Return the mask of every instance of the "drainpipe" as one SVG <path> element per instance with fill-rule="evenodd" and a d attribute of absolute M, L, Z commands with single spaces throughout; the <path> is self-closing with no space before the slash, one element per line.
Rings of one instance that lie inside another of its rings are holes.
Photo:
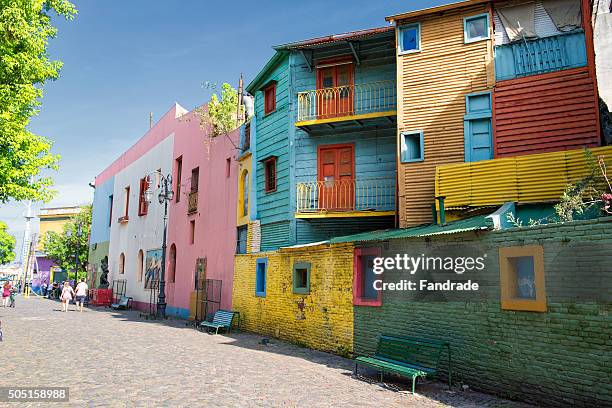
<path fill-rule="evenodd" d="M 445 196 L 438 196 L 434 199 L 438 200 L 439 212 L 439 225 L 442 226 L 446 225 L 445 215 L 445 211 L 444 202 Z"/>

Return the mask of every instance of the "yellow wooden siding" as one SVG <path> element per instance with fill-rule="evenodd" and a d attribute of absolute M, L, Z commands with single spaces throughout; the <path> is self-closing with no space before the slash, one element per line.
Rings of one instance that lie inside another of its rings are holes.
<path fill-rule="evenodd" d="M 401 227 L 432 222 L 431 206 L 434 202 L 435 185 L 435 170 L 438 165 L 464 161 L 464 136 L 465 94 L 489 90 L 493 85 L 492 40 L 464 44 L 463 17 L 487 12 L 488 6 L 479 5 L 413 20 L 403 21 L 397 24 L 421 22 L 421 52 L 398 55 L 398 131 L 424 130 L 424 161 L 415 163 L 399 163 L 399 206 Z"/>
<path fill-rule="evenodd" d="M 446 165 L 438 166 L 436 170 L 436 185 L 435 194 L 445 196 L 445 207 L 450 208 L 473 207 L 496 205 L 509 201 L 524 203 L 554 202 L 559 200 L 566 186 L 586 176 L 590 172 L 583 149 L 521 156 L 512 158 L 504 158 L 478 162 Z M 612 167 L 612 146 L 589 149 L 595 157 L 604 156 L 608 167 Z"/>

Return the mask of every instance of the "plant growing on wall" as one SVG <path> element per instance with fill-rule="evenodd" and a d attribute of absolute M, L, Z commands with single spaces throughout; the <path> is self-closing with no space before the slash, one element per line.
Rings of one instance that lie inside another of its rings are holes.
<path fill-rule="evenodd" d="M 49 232 L 46 237 L 41 237 L 44 241 L 44 250 L 48 257 L 54 261 L 58 266 L 67 271 L 73 271 L 76 265 L 75 254 L 78 248 L 79 265 L 78 278 L 85 277 L 87 265 L 89 247 L 88 243 L 91 225 L 92 206 L 82 206 L 81 212 L 75 215 L 64 225 L 61 233 Z M 77 233 L 78 225 L 82 226 L 80 238 Z"/>
<path fill-rule="evenodd" d="M 227 135 L 242 124 L 244 115 L 242 111 L 244 107 L 240 106 L 240 112 L 238 109 L 238 93 L 229 83 L 222 83 L 220 96 L 217 95 L 217 85 L 213 83 L 207 82 L 203 86 L 214 91 L 209 102 L 196 110 L 199 117 L 202 129 L 210 129 L 209 136 L 206 142 L 208 148 L 212 138 L 223 135 Z"/>
<path fill-rule="evenodd" d="M 16 241 L 14 237 L 10 235 L 7 231 L 7 225 L 3 222 L 0 221 L 0 265 L 8 263 L 15 259 L 15 255 L 14 250 Z"/>
<path fill-rule="evenodd" d="M 40 171 L 46 169 L 56 169 L 60 157 L 51 153 L 51 140 L 35 134 L 27 129 L 31 117 L 37 115 L 43 93 L 43 86 L 46 81 L 58 79 L 61 62 L 50 60 L 47 53 L 48 40 L 56 36 L 57 30 L 51 23 L 51 12 L 70 20 L 77 14 L 75 6 L 67 0 L 0 0 L 0 136 L 0 203 L 6 202 L 10 199 L 21 200 L 29 199 L 47 201 L 55 194 L 50 188 L 52 181 L 50 177 L 39 176 Z"/>
<path fill-rule="evenodd" d="M 558 204 L 554 205 L 555 216 L 547 217 L 537 220 L 529 219 L 528 225 L 532 226 L 555 222 L 572 222 L 576 216 L 580 216 L 593 209 L 598 213 L 612 214 L 612 185 L 607 174 L 607 167 L 603 156 L 599 156 L 596 160 L 590 150 L 584 149 L 585 160 L 588 168 L 588 174 L 581 179 L 566 186 Z M 517 227 L 522 227 L 523 223 L 513 214 L 508 214 L 507 217 L 508 222 Z"/>
<path fill-rule="evenodd" d="M 566 222 L 573 221 L 574 217 L 581 215 L 593 208 L 597 208 L 601 214 L 601 212 L 612 214 L 611 208 L 612 196 L 612 186 L 607 175 L 607 170 L 605 161 L 602 155 L 595 160 L 590 150 L 585 149 L 585 159 L 589 168 L 589 173 L 583 178 L 574 183 L 567 185 L 562 195 L 559 203 L 554 207 L 557 215 L 562 222 Z"/>

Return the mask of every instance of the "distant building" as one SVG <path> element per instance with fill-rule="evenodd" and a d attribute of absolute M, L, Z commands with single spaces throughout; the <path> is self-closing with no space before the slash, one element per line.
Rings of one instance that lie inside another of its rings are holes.
<path fill-rule="evenodd" d="M 81 206 L 70 206 L 66 207 L 42 208 L 39 214 L 40 221 L 39 226 L 38 241 L 36 247 L 36 260 L 34 268 L 32 268 L 32 284 L 33 290 L 38 291 L 38 288 L 44 283 L 48 284 L 54 281 L 59 281 L 67 279 L 67 271 L 64 271 L 50 259 L 46 256 L 44 245 L 47 235 L 52 232 L 61 233 L 65 224 L 72 217 L 81 211 Z"/>

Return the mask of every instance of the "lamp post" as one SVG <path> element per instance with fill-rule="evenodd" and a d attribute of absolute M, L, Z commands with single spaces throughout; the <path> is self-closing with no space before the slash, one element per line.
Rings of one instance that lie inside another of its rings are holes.
<path fill-rule="evenodd" d="M 162 253 L 162 260 L 159 284 L 159 292 L 157 306 L 157 316 L 165 319 L 166 313 L 165 290 L 165 278 L 166 258 L 167 236 L 168 208 L 168 202 L 172 200 L 174 195 L 172 188 L 172 178 L 170 174 L 164 176 L 160 171 L 153 171 L 146 176 L 147 184 L 147 188 L 144 194 L 144 198 L 147 203 L 151 203 L 153 195 L 153 191 L 151 179 L 151 175 L 158 175 L 160 180 L 159 186 L 157 187 L 160 191 L 158 197 L 159 203 L 164 205 L 163 230 Z"/>

